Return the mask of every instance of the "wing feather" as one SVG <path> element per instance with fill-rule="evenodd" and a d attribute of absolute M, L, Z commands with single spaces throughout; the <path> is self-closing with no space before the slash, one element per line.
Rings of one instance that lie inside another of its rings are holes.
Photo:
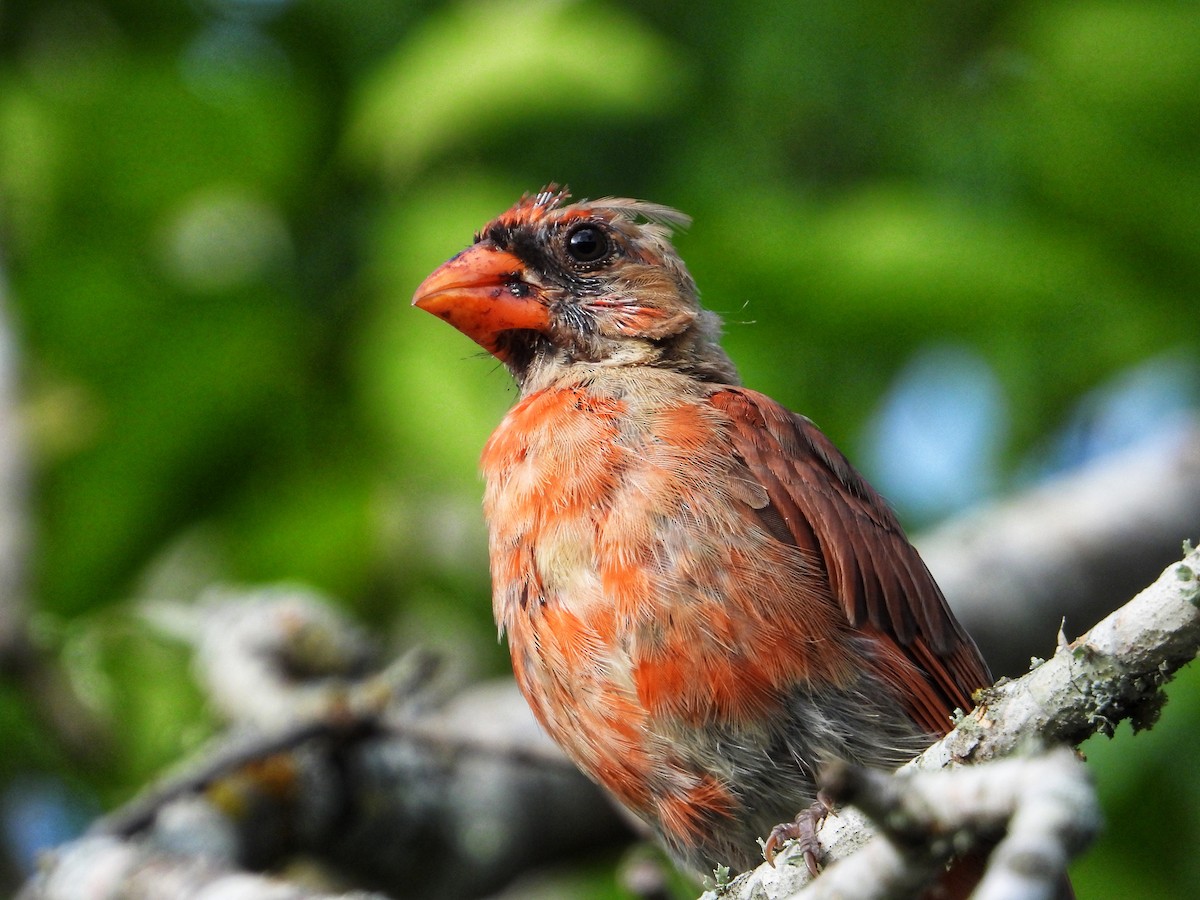
<path fill-rule="evenodd" d="M 891 676 L 921 683 L 906 683 L 903 693 L 910 715 L 925 728 L 943 733 L 949 728 L 949 713 L 956 707 L 969 709 L 973 691 L 990 683 L 990 676 L 975 644 L 956 621 L 942 593 L 888 505 L 810 421 L 783 408 L 768 397 L 744 388 L 722 387 L 713 391 L 709 402 L 729 416 L 734 449 L 766 492 L 770 506 L 758 514 L 778 537 L 780 519 L 785 524 L 789 541 L 808 553 L 824 568 L 831 592 L 852 625 L 883 638 L 898 653 Z"/>

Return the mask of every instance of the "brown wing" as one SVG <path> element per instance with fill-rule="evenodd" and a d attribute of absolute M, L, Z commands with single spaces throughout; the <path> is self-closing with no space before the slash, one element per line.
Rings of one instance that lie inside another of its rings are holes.
<path fill-rule="evenodd" d="M 903 693 L 911 716 L 930 732 L 946 732 L 949 713 L 955 708 L 970 709 L 972 691 L 992 683 L 988 671 L 973 641 L 958 624 L 941 591 L 885 501 L 851 466 L 837 448 L 807 418 L 794 414 L 762 394 L 742 388 L 722 388 L 713 392 L 711 402 L 731 417 L 734 449 L 766 491 L 770 505 L 759 516 L 778 538 L 794 544 L 823 565 L 831 591 L 853 626 L 889 637 L 908 660 L 925 675 L 925 684 L 905 684 Z"/>

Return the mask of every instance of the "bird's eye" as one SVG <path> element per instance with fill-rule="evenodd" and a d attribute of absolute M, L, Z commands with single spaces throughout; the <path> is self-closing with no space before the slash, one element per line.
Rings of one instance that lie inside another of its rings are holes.
<path fill-rule="evenodd" d="M 566 242 L 567 252 L 574 261 L 580 263 L 594 263 L 604 258 L 609 252 L 610 246 L 608 238 L 601 229 L 593 225 L 581 225 L 569 233 Z"/>

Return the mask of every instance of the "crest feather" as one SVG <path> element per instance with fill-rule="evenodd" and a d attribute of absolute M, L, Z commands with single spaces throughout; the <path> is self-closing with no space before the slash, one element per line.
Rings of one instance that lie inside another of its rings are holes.
<path fill-rule="evenodd" d="M 635 221 L 640 218 L 650 223 L 671 229 L 690 227 L 692 220 L 690 216 L 669 206 L 628 198 L 606 197 L 591 201 L 581 201 L 581 205 L 585 205 L 592 209 L 611 212 L 616 215 L 631 221 Z"/>
<path fill-rule="evenodd" d="M 571 194 L 568 187 L 551 182 L 536 193 L 525 193 L 517 203 L 496 219 L 499 224 L 507 226 L 537 222 L 556 212 L 562 212 L 569 205 L 573 207 L 572 213 L 605 215 L 634 224 L 644 222 L 662 229 L 660 233 L 665 234 L 674 229 L 685 228 L 691 224 L 691 217 L 673 208 L 663 205 L 630 198 L 606 197 L 594 200 L 582 199 L 573 204 L 568 204 Z"/>

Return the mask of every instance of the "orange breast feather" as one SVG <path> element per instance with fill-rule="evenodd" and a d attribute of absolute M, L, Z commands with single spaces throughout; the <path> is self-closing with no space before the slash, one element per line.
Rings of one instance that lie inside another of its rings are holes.
<path fill-rule="evenodd" d="M 753 512 L 767 501 L 728 451 L 726 416 L 696 396 L 657 405 L 592 393 L 580 386 L 534 393 L 514 408 L 485 448 L 482 465 L 488 484 L 485 504 L 491 530 L 496 619 L 508 633 L 516 676 L 538 718 L 576 761 L 635 810 L 655 798 L 661 814 L 678 816 L 688 797 L 718 804 L 722 788 L 703 772 L 671 771 L 672 736 L 677 728 L 755 721 L 771 714 L 789 689 L 811 677 L 826 685 L 846 685 L 854 678 L 848 653 L 834 643 L 850 630 L 836 605 L 820 593 L 822 581 L 801 552 L 771 538 Z"/>

